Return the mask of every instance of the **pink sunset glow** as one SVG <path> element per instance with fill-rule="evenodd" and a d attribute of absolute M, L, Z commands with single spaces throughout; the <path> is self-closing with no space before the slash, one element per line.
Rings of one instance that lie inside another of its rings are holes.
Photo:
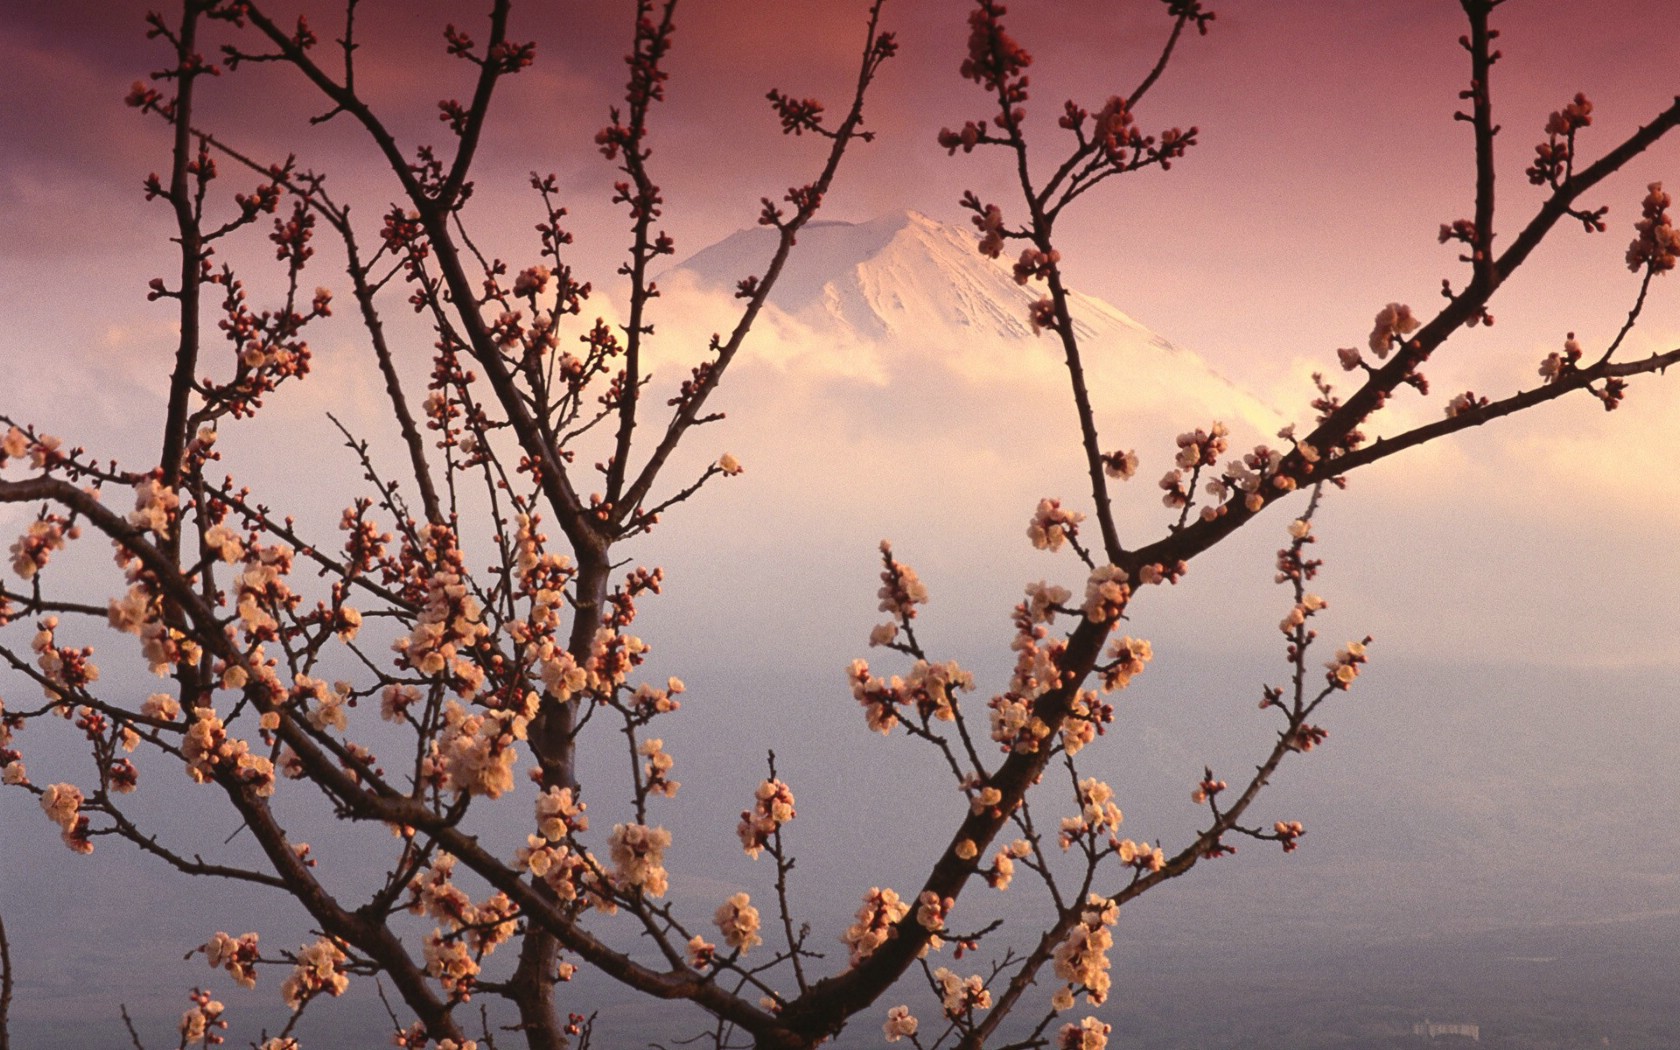
<path fill-rule="evenodd" d="M 1373 464 L 1308 515 L 1304 480 L 1275 473 L 1315 420 L 1315 372 L 1347 392 L 1366 380 L 1357 354 L 1391 352 L 1470 278 L 1449 226 L 1476 208 L 1472 124 L 1454 118 L 1469 71 L 1453 0 L 1215 0 L 1206 35 L 1190 30 L 1135 114 L 1143 130 L 1198 129 L 1187 155 L 1111 180 L 1070 206 L 1054 233 L 1087 361 L 1071 371 L 1042 287 L 1050 256 L 983 258 L 964 191 L 1024 222 L 1010 151 L 942 149 L 940 131 L 989 118 L 994 103 L 964 77 L 968 0 L 887 0 L 884 21 L 900 44 L 867 105 L 865 129 L 709 410 L 718 412 L 671 457 L 672 473 L 701 478 L 650 539 L 631 529 L 615 572 L 659 565 L 638 625 L 655 644 L 645 704 L 673 717 L 665 737 L 631 742 L 635 802 L 589 795 L 615 884 L 716 918 L 687 948 L 692 968 L 779 937 L 765 892 L 739 893 L 733 814 L 747 857 L 780 850 L 781 825 L 830 829 L 800 873 L 825 920 L 827 963 L 858 965 L 904 920 L 939 929 L 949 904 L 881 888 L 918 877 L 930 850 L 973 861 L 977 848 L 922 812 L 988 813 L 983 777 L 953 786 L 909 761 L 895 711 L 946 710 L 969 679 L 1061 681 L 1032 662 L 1055 614 L 1117 633 L 1106 684 L 1138 684 L 1117 703 L 1103 780 L 1071 778 L 1077 802 L 1059 846 L 1108 836 L 1131 873 L 1160 871 L 1163 839 L 1254 767 L 1251 745 L 1317 753 L 1243 855 L 1172 903 L 1119 920 L 1110 1018 L 1143 1016 L 1131 1046 L 1157 1046 L 1142 991 L 1161 979 L 1160 1003 L 1202 1002 L 1227 979 L 1310 958 L 1348 979 L 1339 951 L 1441 965 L 1451 937 L 1543 932 L 1545 949 L 1500 945 L 1499 962 L 1541 960 L 1578 925 L 1621 932 L 1675 917 L 1680 841 L 1666 823 L 1680 768 L 1671 685 L 1679 669 L 1680 377 L 1639 373 L 1613 414 L 1594 396 L 1564 397 Z M 142 187 L 171 161 L 168 125 L 123 103 L 167 58 L 136 0 L 21 0 L 0 13 L 0 412 L 142 470 L 154 462 L 177 330 L 175 303 L 147 301 L 148 282 L 178 266 L 171 212 Z M 775 234 L 754 220 L 820 164 L 827 140 L 784 134 L 766 90 L 843 107 L 853 88 L 867 4 L 861 0 L 683 0 L 648 160 L 676 249 L 654 267 L 647 404 L 673 406 L 713 332 L 727 332 Z M 30 1033 L 129 995 L 157 1030 L 208 957 L 239 977 L 239 937 L 255 896 L 203 903 L 78 824 L 84 794 L 67 781 L 21 803 L 0 789 L 0 909 L 31 967 Z M 483 253 L 540 288 L 534 173 L 552 173 L 590 298 L 565 339 L 626 326 L 632 304 L 617 273 L 630 237 L 597 136 L 623 97 L 630 3 L 519 3 L 510 37 L 537 41 L 534 66 L 500 82 L 463 216 Z M 1602 234 L 1566 222 L 1427 367 L 1427 392 L 1401 386 L 1364 436 L 1380 440 L 1450 418 L 1469 400 L 1545 388 L 1573 346 L 1602 353 L 1629 318 L 1649 256 L 1627 260 L 1642 205 L 1680 187 L 1680 139 L 1670 135 L 1578 202 L 1608 209 Z M 1582 93 L 1593 107 L 1579 150 L 1594 159 L 1676 102 L 1671 12 L 1664 0 L 1513 0 L 1498 6 L 1496 250 L 1512 241 L 1550 192 L 1526 177 L 1550 116 Z M 334 316 L 311 320 L 312 374 L 275 392 L 258 420 L 216 439 L 228 472 L 316 534 L 332 537 L 364 470 L 335 424 L 368 441 L 370 463 L 400 462 L 382 375 L 370 364 L 339 256 L 327 246 L 304 281 L 333 293 Z M 363 131 L 278 62 L 200 80 L 199 121 L 244 155 L 320 171 L 370 243 L 401 192 Z M 1172 23 L 1157 0 L 1015 0 L 1008 29 L 1034 56 L 1025 128 L 1040 183 L 1069 133 L 1056 125 L 1064 97 L 1095 111 L 1145 80 Z M 455 146 L 438 104 L 471 94 L 474 68 L 445 55 L 444 24 L 483 36 L 482 15 L 457 0 L 361 0 L 356 83 L 411 157 L 420 145 Z M 1135 607 L 1120 553 L 1081 569 L 1064 545 L 1096 533 L 1095 476 L 1109 478 L 1126 549 L 1244 512 L 1267 517 L 1184 572 L 1171 559 L 1141 567 Z M 71 610 L 100 617 L 111 576 L 105 549 L 58 554 L 52 523 L 19 500 L 0 504 L 0 539 L 31 578 L 54 556 Z M 526 771 L 462 715 L 449 724 L 462 795 L 518 796 L 517 843 L 529 829 Z M 1311 673 L 1333 691 L 1360 686 L 1327 723 L 1273 733 L 1271 683 L 1300 662 L 1309 619 L 1327 633 Z M 1651 266 L 1650 294 L 1619 358 L 1646 358 L 1680 348 L 1680 278 Z M 436 335 L 387 290 L 397 371 L 423 389 Z M 908 631 L 952 658 L 896 674 L 852 661 Z M 195 797 L 178 808 L 138 803 L 161 827 L 248 845 Z M 324 819 L 314 839 L 332 877 L 369 879 L 349 824 Z M 998 702 L 984 747 L 1012 755 L 1033 745 L 1031 704 Z M 345 731 L 354 701 L 307 675 L 296 685 L 321 733 Z M 433 664 L 473 649 L 477 605 L 440 585 L 455 606 Z M 298 965 L 334 997 L 350 980 L 331 941 L 315 939 Z M 980 986 L 931 965 L 926 979 L 948 1016 L 978 1009 Z M 282 23 L 304 12 L 330 56 L 343 4 L 275 0 Z M 1212 497 L 1180 475 L 1249 453 L 1254 489 L 1214 478 Z M 255 285 L 273 276 L 275 244 L 252 235 L 227 255 Z M 912 1037 L 917 1025 L 882 1002 L 845 1039 Z M 536 804 L 555 841 L 588 825 L 559 790 Z M 444 873 L 415 900 L 466 929 Z M 1066 972 L 1109 991 L 1108 958 L 1058 957 Z M 518 863 L 557 870 L 561 855 L 532 837 Z M 43 786 L 68 755 L 42 745 L 29 768 Z M 1069 371 L 1092 389 L 1092 422 L 1069 407 Z M 1079 918 L 1096 944 L 1116 922 L 1115 904 Z M 686 834 L 723 811 L 724 850 Z M 118 668 L 106 685 L 142 697 L 151 680 Z M 993 884 L 1032 850 L 1008 845 L 988 875 Z M 1309 555 L 1325 559 L 1321 597 L 1302 588 Z M 672 833 L 642 818 L 650 797 L 676 814 Z M 1106 473 L 1079 441 L 1100 425 Z M 0 680 L 8 707 L 40 682 Z M 741 768 L 780 743 L 780 769 Z M 117 1033 L 102 1014 L 71 1035 Z M 1622 956 L 1591 977 L 1623 982 Z M 140 518 L 171 513 L 156 490 Z M 255 178 L 224 170 L 218 193 Z M 158 972 L 137 959 L 162 943 Z"/>

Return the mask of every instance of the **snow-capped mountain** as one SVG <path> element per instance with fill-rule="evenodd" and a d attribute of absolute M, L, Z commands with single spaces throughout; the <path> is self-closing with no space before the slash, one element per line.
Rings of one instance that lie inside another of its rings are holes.
<path fill-rule="evenodd" d="M 1028 321 L 1028 306 L 1043 294 L 1042 284 L 1017 285 L 1007 263 L 979 255 L 973 230 L 943 223 L 915 212 L 898 212 L 865 223 L 817 222 L 805 228 L 769 300 L 768 314 L 750 340 L 752 355 L 794 371 L 812 371 L 864 380 L 882 386 L 921 381 L 941 372 L 980 384 L 1049 382 L 1065 391 L 1060 343 L 1052 334 L 1035 332 Z M 1276 412 L 1220 375 L 1196 354 L 1176 346 L 1103 300 L 1074 290 L 1072 300 L 1075 327 L 1100 407 L 1132 417 L 1168 412 L 1184 427 L 1206 424 L 1211 416 L 1236 424 L 1245 421 L 1268 437 L 1283 422 Z M 694 315 L 696 297 L 730 300 L 740 279 L 761 273 L 774 247 L 774 231 L 761 227 L 740 231 L 667 271 L 659 280 Z"/>

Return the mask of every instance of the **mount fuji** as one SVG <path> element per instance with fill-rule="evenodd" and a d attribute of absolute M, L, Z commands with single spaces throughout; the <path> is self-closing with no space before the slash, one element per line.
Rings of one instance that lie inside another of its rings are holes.
<path fill-rule="evenodd" d="M 1049 385 L 1046 394 L 1065 401 L 1067 384 L 1059 340 L 1031 328 L 1027 308 L 1043 294 L 1041 285 L 1017 285 L 1007 263 L 988 259 L 977 252 L 973 232 L 912 211 L 891 213 L 865 223 L 818 222 L 804 228 L 749 343 L 748 354 L 785 371 L 854 379 L 881 388 L 935 383 L 1015 388 Z M 1171 417 L 1172 433 L 1217 419 L 1270 436 L 1284 420 L 1277 412 L 1217 372 L 1195 352 L 1179 347 L 1100 298 L 1073 290 L 1071 313 L 1101 414 L 1122 413 L 1122 429 Z M 762 271 L 774 247 L 775 231 L 761 227 L 737 232 L 666 271 L 659 283 L 696 320 L 732 299 L 738 280 Z"/>

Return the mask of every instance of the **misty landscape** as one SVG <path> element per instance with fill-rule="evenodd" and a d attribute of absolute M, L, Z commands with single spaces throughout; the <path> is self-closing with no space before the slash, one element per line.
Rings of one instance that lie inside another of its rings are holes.
<path fill-rule="evenodd" d="M 1637 724 L 1673 702 L 1666 677 L 1583 673 L 1547 683 L 1508 668 L 1383 667 L 1360 701 L 1339 711 L 1328 743 L 1280 778 L 1273 808 L 1308 823 L 1307 843 L 1294 855 L 1253 844 L 1124 911 L 1117 935 L 1114 994 L 1098 1014 L 1115 1027 L 1111 1046 L 1189 1050 L 1281 1047 L 1386 1050 L 1424 1045 L 1411 1026 L 1425 1020 L 1478 1024 L 1481 1046 L 1515 1050 L 1578 1050 L 1601 1046 L 1661 1050 L 1680 1042 L 1673 992 L 1680 979 L 1680 909 L 1651 905 L 1672 900 L 1680 858 L 1673 843 L 1650 830 L 1676 789 L 1672 738 L 1581 738 L 1594 722 Z M 14 1027 L 18 1045 L 126 1046 L 115 1004 L 123 1000 L 143 1031 L 168 1031 L 179 1009 L 157 991 L 203 981 L 203 962 L 179 960 L 198 940 L 183 933 L 237 922 L 264 898 L 200 900 L 157 866 L 97 855 L 43 885 L 24 850 L 0 851 L 0 885 L 37 903 L 6 918 L 23 959 Z M 906 790 L 879 775 L 889 763 L 829 673 L 811 669 L 808 690 L 784 690 L 772 676 L 741 669 L 691 682 L 696 696 L 742 696 L 733 706 L 782 708 L 755 721 L 761 744 L 801 734 L 837 745 L 780 758 L 800 792 L 801 815 L 835 833 L 799 841 L 798 888 L 819 928 L 839 929 L 858 890 L 859 856 L 869 856 L 866 879 L 908 878 L 926 857 L 915 828 L 894 817 L 905 792 L 946 794 L 934 776 Z M 1259 734 L 1250 704 L 1233 695 L 1211 703 L 1220 683 L 1162 669 L 1172 684 L 1140 682 L 1128 701 L 1140 710 L 1139 741 L 1120 756 L 1132 833 L 1187 827 L 1187 799 L 1162 787 L 1184 779 L 1179 745 L 1150 746 L 1151 741 L 1207 740 L 1209 758 Z M 675 827 L 683 847 L 670 866 L 698 903 L 759 873 L 737 852 L 728 826 L 748 775 L 725 756 L 673 735 L 667 745 L 689 759 Z M 687 1032 L 611 985 L 581 977 L 571 989 L 579 1001 L 616 1019 L 612 1046 L 666 1045 Z M 389 1028 L 370 989 L 352 987 L 353 1006 L 306 1019 L 303 1031 L 336 1046 L 380 1046 Z M 225 993 L 247 1019 L 278 1013 L 252 993 Z M 270 912 L 264 927 L 303 936 L 301 917 Z M 1646 803 L 1629 802 L 1629 769 L 1641 770 Z M 29 814 L 16 805 L 2 811 L 8 827 L 28 827 Z M 123 917 L 122 900 L 148 900 L 144 915 Z M 836 1045 L 876 1045 L 867 1027 Z M 1263 668 L 1263 657 L 1229 654 L 1228 662 Z M 1504 681 L 1493 695 L 1466 683 Z M 1210 716 L 1230 725 L 1209 738 Z"/>

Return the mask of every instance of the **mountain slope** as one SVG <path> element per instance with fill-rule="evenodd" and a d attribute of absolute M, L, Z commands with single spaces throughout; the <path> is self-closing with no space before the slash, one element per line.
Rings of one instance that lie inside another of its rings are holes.
<path fill-rule="evenodd" d="M 823 222 L 806 228 L 770 299 L 766 327 L 773 332 L 757 355 L 791 368 L 796 358 L 804 367 L 863 379 L 882 387 L 942 374 L 985 385 L 1043 382 L 1065 390 L 1060 343 L 1052 334 L 1035 332 L 1028 321 L 1028 307 L 1043 294 L 1043 285 L 1018 286 L 1006 264 L 979 255 L 972 232 L 911 212 L 900 212 L 863 223 Z M 1072 300 L 1075 329 L 1101 405 L 1131 417 L 1172 414 L 1180 429 L 1206 424 L 1210 416 L 1248 425 L 1268 438 L 1283 421 L 1276 412 L 1223 377 L 1196 354 L 1176 346 L 1103 300 L 1074 290 Z M 761 272 L 774 247 L 774 231 L 757 227 L 734 234 L 667 271 L 659 281 L 679 298 L 732 295 L 739 279 Z"/>

